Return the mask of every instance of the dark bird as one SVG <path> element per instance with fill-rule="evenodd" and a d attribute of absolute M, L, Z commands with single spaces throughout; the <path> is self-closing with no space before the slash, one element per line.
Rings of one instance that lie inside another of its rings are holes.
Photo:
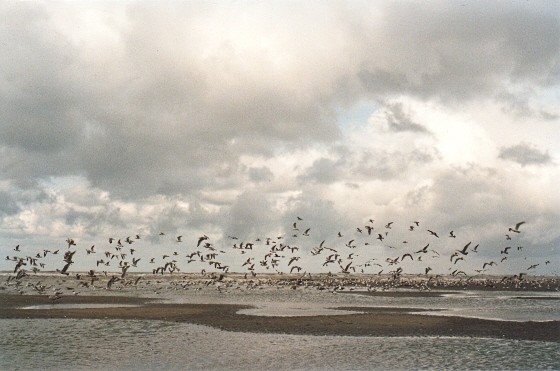
<path fill-rule="evenodd" d="M 501 254 L 508 254 L 508 250 L 512 247 L 510 246 L 506 247 L 505 246 L 504 250 L 501 251 Z"/>
<path fill-rule="evenodd" d="M 436 232 L 430 231 L 432 230 L 427 230 L 430 234 L 438 238 L 439 238 L 439 237 Z"/>
<path fill-rule="evenodd" d="M 490 262 L 486 262 L 483 264 L 483 268 L 484 270 L 487 265 L 492 266 L 498 265 L 493 261 Z"/>
<path fill-rule="evenodd" d="M 451 232 L 450 230 L 449 237 L 454 238 L 456 238 L 455 234 L 454 236 L 454 231 L 452 230 Z"/>
<path fill-rule="evenodd" d="M 209 238 L 205 235 L 200 237 L 199 237 L 197 245 L 197 247 L 200 246 L 201 242 L 208 239 Z"/>
<path fill-rule="evenodd" d="M 295 270 L 297 270 L 299 273 L 302 269 L 302 268 L 298 266 L 295 266 L 295 265 L 291 267 L 290 272 L 291 273 Z"/>
<path fill-rule="evenodd" d="M 401 262 L 403 262 L 405 257 L 408 257 L 406 256 L 410 257 L 411 260 L 414 260 L 411 254 L 409 253 L 404 254 L 401 258 Z"/>
<path fill-rule="evenodd" d="M 506 240 L 511 240 L 511 238 L 508 234 L 504 235 L 506 236 Z"/>
<path fill-rule="evenodd" d="M 62 270 L 59 270 L 57 269 L 58 272 L 62 274 L 69 275 L 69 273 L 67 271 L 70 265 L 74 263 L 71 261 L 70 261 L 66 263 Z"/>
<path fill-rule="evenodd" d="M 429 244 L 428 244 L 425 246 L 420 250 L 416 251 L 416 253 L 427 253 L 428 251 Z"/>
<path fill-rule="evenodd" d="M 464 257 L 457 257 L 457 259 L 452 263 L 455 264 L 460 260 L 464 260 Z"/>
<path fill-rule="evenodd" d="M 467 250 L 471 243 L 470 241 L 469 243 L 464 246 L 462 250 L 458 250 L 456 251 L 464 255 L 468 255 L 468 254 Z"/>
<path fill-rule="evenodd" d="M 301 258 L 299 257 L 292 257 L 289 262 L 288 265 L 289 266 L 294 262 L 299 260 Z"/>

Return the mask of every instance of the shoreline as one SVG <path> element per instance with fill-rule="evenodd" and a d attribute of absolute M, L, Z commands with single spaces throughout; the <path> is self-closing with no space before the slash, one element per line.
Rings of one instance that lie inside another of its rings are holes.
<path fill-rule="evenodd" d="M 277 317 L 271 316 L 256 316 L 236 313 L 242 309 L 254 308 L 250 305 L 222 304 L 168 304 L 157 298 L 144 298 L 125 296 L 64 296 L 55 303 L 68 304 L 109 304 L 138 305 L 126 307 L 108 307 L 56 309 L 21 309 L 25 306 L 49 304 L 57 305 L 44 295 L 17 295 L 0 293 L 0 319 L 112 319 L 135 320 L 158 320 L 189 323 L 217 328 L 226 331 L 257 333 L 276 333 L 300 335 L 374 336 L 381 337 L 408 336 L 440 336 L 475 337 L 560 342 L 560 321 L 534 322 L 517 322 L 460 317 L 423 314 L 434 310 L 413 308 L 361 307 L 338 307 L 333 309 L 358 311 L 362 313 L 312 316 Z"/>

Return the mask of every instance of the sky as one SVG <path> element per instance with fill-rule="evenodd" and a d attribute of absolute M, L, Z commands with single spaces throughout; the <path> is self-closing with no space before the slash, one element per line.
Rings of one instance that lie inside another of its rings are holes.
<path fill-rule="evenodd" d="M 502 259 L 505 246 L 512 246 L 508 259 L 490 273 L 509 274 L 525 272 L 530 265 L 539 264 L 534 274 L 560 274 L 560 170 L 560 3 L 552 1 L 233 1 L 5 2 L 0 3 L 0 153 L 0 253 L 4 256 L 32 254 L 43 249 L 67 249 L 66 238 L 77 241 L 76 270 L 92 268 L 84 250 L 95 244 L 100 253 L 111 248 L 106 239 L 140 235 L 137 252 L 144 260 L 179 249 L 181 255 L 195 250 L 198 237 L 204 235 L 223 250 L 236 242 L 283 236 L 285 244 L 298 245 L 309 270 L 322 270 L 324 258 L 309 254 L 321 242 L 342 249 L 351 238 L 361 245 L 354 252 L 365 261 L 374 257 L 379 261 L 421 248 L 428 243 L 447 257 L 470 241 L 480 245 L 478 254 L 470 254 L 461 268 L 470 273 L 489 260 Z M 371 240 L 357 232 L 373 219 L 374 235 L 388 233 L 384 241 Z M 246 258 L 229 250 L 223 259 L 234 266 Z M 432 261 L 433 272 L 448 273 L 449 265 Z M 62 266 L 61 257 L 49 256 L 51 268 Z M 423 272 L 425 265 L 408 263 L 407 270 Z M 0 270 L 12 269 L 14 262 L 1 259 Z M 507 229 L 524 220 L 520 234 Z M 413 235 L 409 228 L 415 220 L 420 222 Z M 306 238 L 301 237 L 304 228 L 312 228 Z M 427 229 L 440 234 L 436 241 Z M 292 229 L 297 220 L 302 231 Z"/>

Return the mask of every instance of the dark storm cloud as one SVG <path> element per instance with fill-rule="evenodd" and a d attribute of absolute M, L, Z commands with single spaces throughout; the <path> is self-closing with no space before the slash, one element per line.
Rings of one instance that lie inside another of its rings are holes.
<path fill-rule="evenodd" d="M 544 152 L 540 150 L 533 145 L 526 143 L 522 143 L 508 147 L 503 147 L 500 149 L 499 158 L 505 160 L 513 161 L 523 166 L 532 165 L 544 165 L 552 163 L 552 159 L 548 152 Z"/>

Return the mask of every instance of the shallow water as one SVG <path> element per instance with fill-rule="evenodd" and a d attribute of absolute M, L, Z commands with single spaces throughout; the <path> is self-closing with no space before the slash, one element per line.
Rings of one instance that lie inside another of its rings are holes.
<path fill-rule="evenodd" d="M 37 369 L 139 369 L 256 370 L 272 369 L 295 370 L 362 370 L 410 369 L 457 370 L 480 369 L 521 370 L 560 369 L 560 343 L 498 339 L 446 337 L 365 337 L 235 333 L 197 325 L 159 321 L 100 319 L 93 320 L 59 319 L 1 319 L 0 324 L 0 369 L 32 370 Z M 313 315 L 345 313 L 328 308 L 370 306 L 444 309 L 437 314 L 447 314 L 526 321 L 560 320 L 559 293 L 536 293 L 460 291 L 438 297 L 399 297 L 333 293 L 302 288 L 297 290 L 268 288 L 250 290 L 205 288 L 200 290 L 161 290 L 157 296 L 166 302 L 183 303 L 223 303 L 252 304 L 257 308 L 241 311 L 249 315 Z M 154 296 L 153 292 L 136 291 L 132 292 L 103 292 L 112 295 Z M 54 303 L 53 307 L 61 308 L 61 303 Z"/>
<path fill-rule="evenodd" d="M 214 304 L 225 303 L 248 304 L 256 305 L 259 309 L 247 310 L 246 314 L 261 315 L 282 315 L 288 313 L 295 315 L 302 315 L 307 310 L 317 310 L 319 315 L 320 308 L 333 308 L 350 306 L 400 307 L 439 310 L 432 314 L 461 316 L 476 318 L 515 321 L 547 321 L 560 320 L 560 299 L 560 292 L 535 293 L 531 292 L 479 291 L 458 291 L 440 296 L 429 297 L 407 296 L 375 296 L 363 295 L 356 291 L 349 293 L 332 293 L 310 289 L 291 290 L 287 289 L 263 288 L 264 289 L 248 290 L 242 292 L 234 290 L 218 292 L 212 289 L 196 291 L 189 290 L 182 292 L 172 291 L 159 293 L 159 297 L 174 303 L 210 303 Z"/>
<path fill-rule="evenodd" d="M 447 369 L 560 369 L 560 344 L 556 343 L 491 339 L 437 337 L 396 337 L 392 338 L 370 337 L 279 335 L 234 333 L 196 325 L 158 321 L 114 320 L 24 320 L 0 320 L 3 336 L 0 341 L 0 369 L 152 369 L 245 370 L 282 369 L 287 370 L 430 369 L 438 370 Z"/>

